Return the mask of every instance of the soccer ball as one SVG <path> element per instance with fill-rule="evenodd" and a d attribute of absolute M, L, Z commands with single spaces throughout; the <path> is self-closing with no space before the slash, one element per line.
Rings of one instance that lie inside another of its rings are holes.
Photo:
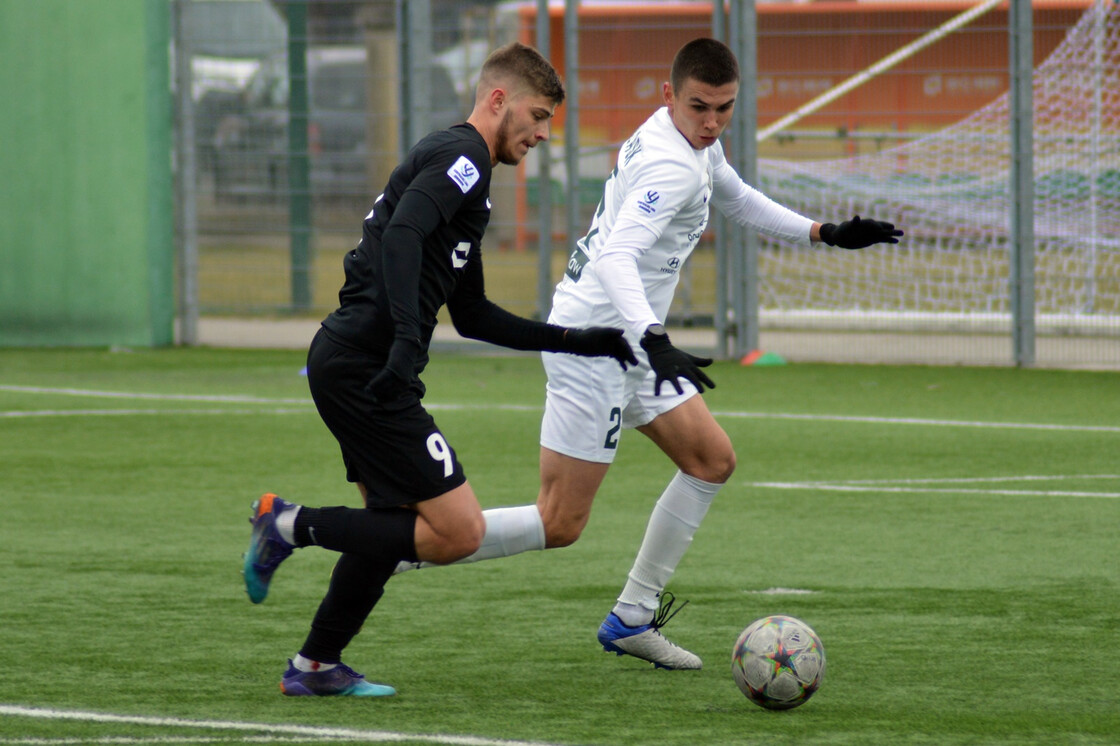
<path fill-rule="evenodd" d="M 741 691 L 753 702 L 766 709 L 781 710 L 794 708 L 806 702 L 822 683 L 825 667 L 825 652 L 819 637 L 805 622 L 790 616 L 772 615 L 757 620 L 744 629 L 734 646 L 731 666 L 734 679 Z"/>

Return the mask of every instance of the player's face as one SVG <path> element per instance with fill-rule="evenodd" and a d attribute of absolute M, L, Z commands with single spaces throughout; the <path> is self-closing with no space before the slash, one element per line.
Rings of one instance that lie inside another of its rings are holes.
<path fill-rule="evenodd" d="M 665 102 L 675 126 L 694 149 L 699 150 L 709 147 L 716 142 L 731 119 L 739 87 L 738 81 L 718 86 L 713 86 L 688 78 L 679 91 L 674 91 L 670 83 L 666 82 L 663 87 Z"/>
<path fill-rule="evenodd" d="M 550 137 L 550 124 L 557 105 L 545 96 L 527 94 L 511 98 L 499 126 L 495 149 L 498 162 L 508 165 L 515 165 L 521 161 L 530 149 Z"/>

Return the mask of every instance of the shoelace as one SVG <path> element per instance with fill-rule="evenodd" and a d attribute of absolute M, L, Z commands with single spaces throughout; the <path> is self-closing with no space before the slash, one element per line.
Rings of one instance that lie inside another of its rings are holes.
<path fill-rule="evenodd" d="M 690 602 L 686 600 L 683 601 L 677 609 L 671 610 L 676 600 L 675 595 L 667 591 L 663 591 L 660 595 L 659 607 L 651 623 L 651 627 L 655 630 L 658 630 L 664 626 Z"/>
<path fill-rule="evenodd" d="M 337 668 L 345 672 L 349 677 L 364 680 L 364 675 L 357 672 L 345 664 L 340 662 L 337 667 Z"/>

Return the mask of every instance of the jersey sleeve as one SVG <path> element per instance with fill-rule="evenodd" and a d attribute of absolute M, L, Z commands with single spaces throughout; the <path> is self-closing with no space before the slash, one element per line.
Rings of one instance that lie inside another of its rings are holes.
<path fill-rule="evenodd" d="M 383 234 L 381 242 L 381 260 L 386 282 L 385 287 L 396 339 L 420 343 L 421 325 L 419 303 L 421 269 L 424 238 L 437 227 L 441 219 L 437 204 L 422 193 L 406 191 Z"/>
<path fill-rule="evenodd" d="M 565 328 L 516 316 L 489 300 L 485 294 L 481 252 L 472 252 L 455 292 L 448 300 L 447 306 L 453 324 L 460 335 L 469 339 L 474 339 L 517 350 L 534 350 L 563 351 Z"/>
<path fill-rule="evenodd" d="M 713 185 L 712 204 L 725 215 L 744 227 L 752 228 L 766 235 L 806 247 L 811 246 L 810 231 L 813 221 L 778 203 L 746 183 L 727 161 L 720 146 L 714 145 L 713 150 Z"/>
<path fill-rule="evenodd" d="M 593 260 L 602 281 L 603 290 L 622 317 L 627 327 L 640 336 L 649 325 L 663 322 L 652 309 L 637 264 L 639 257 L 657 242 L 683 204 L 693 196 L 700 185 L 698 172 L 688 163 L 670 158 L 646 158 L 633 172 L 625 174 L 626 183 L 614 197 L 619 200 L 617 217 L 609 235 Z"/>
<path fill-rule="evenodd" d="M 432 156 L 407 189 L 421 191 L 438 206 L 444 221 L 448 221 L 465 202 L 475 197 L 488 184 L 490 167 L 489 154 L 484 148 L 461 142 L 452 147 L 444 147 Z"/>

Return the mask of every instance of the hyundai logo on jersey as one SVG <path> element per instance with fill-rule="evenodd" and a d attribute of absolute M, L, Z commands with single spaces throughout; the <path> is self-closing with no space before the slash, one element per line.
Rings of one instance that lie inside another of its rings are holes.
<path fill-rule="evenodd" d="M 659 198 L 659 194 L 655 191 L 651 190 L 646 192 L 645 196 L 639 200 L 638 207 L 648 214 L 653 214 L 656 210 L 655 205 Z"/>

